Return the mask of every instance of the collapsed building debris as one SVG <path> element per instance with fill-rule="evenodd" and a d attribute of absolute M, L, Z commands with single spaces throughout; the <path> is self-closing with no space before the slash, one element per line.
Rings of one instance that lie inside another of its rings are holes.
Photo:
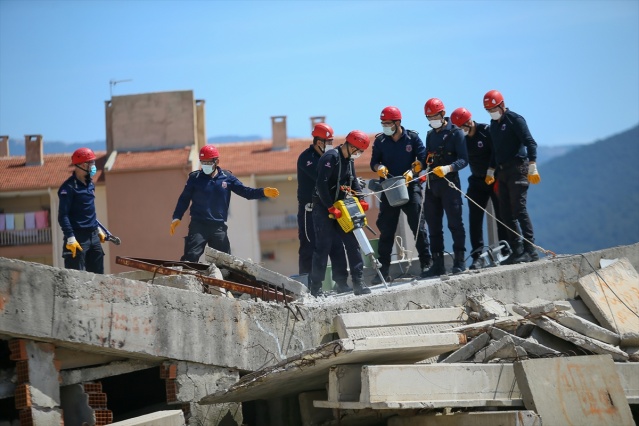
<path fill-rule="evenodd" d="M 365 297 L 346 296 L 311 299 L 304 292 L 286 304 L 273 301 L 225 297 L 216 292 L 204 293 L 201 286 L 171 286 L 144 270 L 118 275 L 99 275 L 0 258 L 0 412 L 15 420 L 30 417 L 36 426 L 72 415 L 88 424 L 105 424 L 157 411 L 180 409 L 188 425 L 348 424 L 405 426 L 414 424 L 459 425 L 474 421 L 486 424 L 533 425 L 558 415 L 559 394 L 540 400 L 538 387 L 573 384 L 560 390 L 572 406 L 585 400 L 593 410 L 567 409 L 567 414 L 588 423 L 597 411 L 599 424 L 627 424 L 629 411 L 636 421 L 639 390 L 636 356 L 634 320 L 626 316 L 620 329 L 618 317 L 625 311 L 616 309 L 608 322 L 599 320 L 577 287 L 578 281 L 591 274 L 602 259 L 620 260 L 595 272 L 613 289 L 603 300 L 616 300 L 615 308 L 627 307 L 626 315 L 636 315 L 635 300 L 619 299 L 617 295 L 633 294 L 638 285 L 633 279 L 612 282 L 608 268 L 639 268 L 639 244 L 573 256 L 565 256 L 522 265 L 503 266 L 441 279 L 418 281 L 378 290 Z M 240 260 L 236 268 L 274 286 L 281 278 L 265 278 L 252 262 Z M 546 382 L 523 384 L 539 374 L 527 372 L 542 360 L 554 362 L 540 370 L 555 373 Z M 599 366 L 603 369 L 590 381 L 562 373 L 593 370 Z M 28 370 L 18 366 L 21 348 L 27 348 Z M 557 337 L 541 327 L 548 323 L 562 332 Z M 525 363 L 524 378 L 518 376 L 517 363 Z M 606 348 L 606 353 L 598 356 L 593 348 Z M 627 271 L 614 276 L 633 276 Z"/>

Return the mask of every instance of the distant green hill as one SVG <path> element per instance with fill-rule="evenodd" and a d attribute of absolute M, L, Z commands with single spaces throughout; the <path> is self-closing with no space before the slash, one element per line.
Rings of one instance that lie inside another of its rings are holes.
<path fill-rule="evenodd" d="M 558 254 L 581 253 L 614 246 L 639 242 L 639 125 L 626 131 L 588 145 L 579 146 L 564 155 L 551 159 L 540 167 L 541 183 L 530 187 L 528 194 L 528 209 L 535 229 L 536 244 Z"/>

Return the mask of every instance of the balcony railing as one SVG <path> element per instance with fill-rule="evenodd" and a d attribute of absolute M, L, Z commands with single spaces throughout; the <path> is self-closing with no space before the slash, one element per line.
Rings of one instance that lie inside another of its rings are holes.
<path fill-rule="evenodd" d="M 9 230 L 0 231 L 0 246 L 16 246 L 42 244 L 50 244 L 52 239 L 51 228 L 44 228 L 40 229 Z"/>
<path fill-rule="evenodd" d="M 297 228 L 297 214 L 284 214 L 286 215 L 281 215 L 263 216 L 259 217 L 258 225 L 260 231 L 283 229 Z"/>

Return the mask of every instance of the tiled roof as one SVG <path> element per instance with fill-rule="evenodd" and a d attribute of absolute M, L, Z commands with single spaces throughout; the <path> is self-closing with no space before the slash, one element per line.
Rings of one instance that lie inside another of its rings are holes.
<path fill-rule="evenodd" d="M 190 146 L 176 149 L 167 149 L 155 151 L 127 152 L 118 152 L 116 159 L 110 170 L 111 171 L 141 170 L 160 167 L 165 168 L 183 167 L 187 165 L 191 148 Z"/>
<path fill-rule="evenodd" d="M 44 164 L 41 166 L 25 166 L 26 159 L 25 156 L 18 156 L 0 157 L 0 192 L 23 191 L 36 190 L 50 188 L 57 188 L 70 176 L 74 169 L 71 160 L 71 154 L 52 154 L 44 155 Z M 102 171 L 106 161 L 105 152 L 96 152 L 96 166 L 98 171 L 94 179 L 95 184 L 103 184 L 104 180 Z"/>
<path fill-rule="evenodd" d="M 220 154 L 220 167 L 229 170 L 236 176 L 244 176 L 252 174 L 259 175 L 294 174 L 297 170 L 297 160 L 302 151 L 309 147 L 312 142 L 312 138 L 304 138 L 302 139 L 288 139 L 288 150 L 272 150 L 272 141 L 229 143 L 216 145 Z M 371 145 L 355 163 L 357 170 L 363 170 L 370 171 L 369 163 L 371 158 L 373 135 L 369 135 L 371 139 Z M 335 137 L 333 144 L 336 147 L 344 142 L 344 137 Z"/>

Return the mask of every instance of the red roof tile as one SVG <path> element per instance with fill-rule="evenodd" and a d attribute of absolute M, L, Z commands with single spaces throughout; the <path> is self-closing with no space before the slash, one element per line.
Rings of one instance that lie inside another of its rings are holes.
<path fill-rule="evenodd" d="M 0 157 L 0 192 L 23 191 L 36 190 L 50 188 L 57 188 L 70 176 L 74 169 L 71 160 L 71 154 L 49 154 L 44 156 L 44 164 L 41 166 L 25 166 L 26 160 L 25 156 L 18 156 Z M 106 161 L 105 152 L 96 152 L 96 166 L 98 170 L 94 180 L 95 184 L 103 184 L 104 180 L 102 171 Z"/>
<path fill-rule="evenodd" d="M 154 151 L 126 152 L 118 152 L 116 159 L 110 171 L 144 170 L 151 168 L 168 168 L 183 167 L 188 164 L 189 155 L 191 147 L 187 146 L 179 149 L 169 149 Z"/>

